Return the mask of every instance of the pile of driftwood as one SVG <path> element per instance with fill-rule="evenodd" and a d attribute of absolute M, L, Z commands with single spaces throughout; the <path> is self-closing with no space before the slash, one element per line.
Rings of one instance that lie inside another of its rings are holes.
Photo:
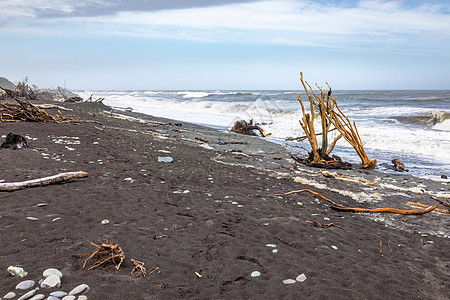
<path fill-rule="evenodd" d="M 256 136 L 255 130 L 258 130 L 263 137 L 268 137 L 272 134 L 267 134 L 262 128 L 254 124 L 253 123 L 253 119 L 248 122 L 244 120 L 239 120 L 241 121 L 236 121 L 233 126 L 230 130 L 231 132 L 235 132 L 241 134 Z"/>
<path fill-rule="evenodd" d="M 338 156 L 330 156 L 331 151 L 333 150 L 338 140 L 343 137 L 347 142 L 351 144 L 361 159 L 361 163 L 360 168 L 369 169 L 377 168 L 377 161 L 374 159 L 369 159 L 365 151 L 355 123 L 352 123 L 339 107 L 336 100 L 332 95 L 331 87 L 327 84 L 329 88 L 328 92 L 323 91 L 323 89 L 316 84 L 320 93 L 316 94 L 308 83 L 303 80 L 303 75 L 301 72 L 301 81 L 309 101 L 310 107 L 310 113 L 306 112 L 300 94 L 298 94 L 298 99 L 301 105 L 303 117 L 300 121 L 300 125 L 304 131 L 312 149 L 307 159 L 303 160 L 305 164 L 318 167 L 331 168 L 348 168 L 351 164 L 343 162 Z M 321 123 L 322 134 L 322 142 L 320 147 L 317 139 L 317 135 L 314 126 L 316 111 L 318 111 Z M 328 144 L 328 133 L 333 130 L 337 130 L 339 134 L 329 146 Z M 332 124 L 334 128 L 330 128 Z"/>
<path fill-rule="evenodd" d="M 20 122 L 24 121 L 33 122 L 54 122 L 58 123 L 71 121 L 71 119 L 63 116 L 61 112 L 58 109 L 58 114 L 52 115 L 48 114 L 47 112 L 35 105 L 30 100 L 36 99 L 36 95 L 33 90 L 28 85 L 26 79 L 22 82 L 19 82 L 15 90 L 10 90 L 0 87 L 3 92 L 1 97 L 5 102 L 1 101 L 0 104 L 0 122 Z M 7 102 L 9 100 L 14 100 L 14 102 Z"/>

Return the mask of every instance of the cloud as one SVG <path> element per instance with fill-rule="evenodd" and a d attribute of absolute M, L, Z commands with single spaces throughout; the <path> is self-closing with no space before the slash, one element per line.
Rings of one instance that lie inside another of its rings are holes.
<path fill-rule="evenodd" d="M 0 1 L 0 7 L 3 16 L 25 17 L 19 22 L 8 19 L 14 27 L 31 28 L 42 27 L 42 31 L 58 31 L 77 35 L 136 36 L 146 38 L 166 38 L 222 42 L 261 43 L 342 48 L 343 47 L 405 49 L 423 41 L 430 43 L 421 47 L 431 49 L 436 42 L 440 47 L 449 46 L 450 28 L 450 6 L 447 2 L 428 4 L 433 1 L 386 1 L 376 0 L 352 1 L 312 1 L 300 0 L 256 1 L 211 1 L 203 0 L 191 1 L 177 0 L 155 1 L 98 0 L 94 1 L 80 0 L 76 1 L 62 0 L 50 2 L 42 0 L 9 0 L 7 5 Z"/>

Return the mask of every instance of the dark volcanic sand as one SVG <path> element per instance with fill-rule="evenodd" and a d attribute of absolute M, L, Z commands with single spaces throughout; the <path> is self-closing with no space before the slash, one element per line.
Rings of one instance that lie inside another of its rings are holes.
<path fill-rule="evenodd" d="M 29 141 L 30 148 L 22 150 L 0 149 L 1 179 L 10 182 L 39 178 L 69 171 L 87 171 L 89 177 L 62 183 L 10 192 L 0 192 L 0 297 L 13 290 L 20 281 L 27 279 L 40 280 L 45 268 L 58 268 L 64 275 L 61 290 L 68 291 L 83 282 L 91 286 L 88 299 L 449 299 L 450 265 L 449 239 L 423 233 L 437 231 L 448 235 L 448 215 L 433 213 L 420 216 L 382 216 L 375 220 L 364 215 L 331 210 L 327 203 L 308 193 L 280 197 L 273 194 L 308 188 L 344 205 L 366 207 L 392 206 L 411 210 L 404 202 L 412 200 L 434 205 L 428 194 L 417 194 L 372 187 L 361 183 L 312 176 L 317 170 L 293 173 L 294 164 L 284 156 L 280 147 L 255 138 L 226 134 L 186 124 L 177 127 L 173 121 L 159 120 L 165 124 L 143 123 L 110 117 L 109 108 L 99 104 L 64 104 L 76 111 L 63 114 L 91 121 L 80 124 L 18 123 L 0 123 L 0 136 L 12 132 L 38 139 Z M 125 265 L 116 272 L 112 266 L 88 271 L 82 269 L 84 258 L 78 255 L 94 251 L 89 242 L 99 243 L 104 238 L 120 244 L 127 258 Z M 331 188 L 364 193 L 392 193 L 388 203 L 359 203 L 347 196 L 331 191 Z M 145 278 L 132 278 L 130 257 L 144 262 L 147 270 L 158 267 L 158 271 Z M 6 270 L 10 265 L 21 265 L 29 274 L 24 278 L 10 276 Z M 295 175 L 327 185 L 325 190 L 293 181 Z M 347 229 L 314 227 L 304 222 L 313 220 L 326 224 L 332 222 Z M 306 281 L 288 285 L 282 283 L 283 279 L 294 278 L 303 273 L 308 277 Z M 245 145 L 217 145 L 219 141 L 250 141 Z M 172 163 L 157 162 L 159 156 L 170 156 L 175 159 Z M 433 183 L 438 191 L 448 192 L 447 184 Z M 415 181 L 400 174 L 396 181 Z M 80 141 L 79 145 L 65 145 L 63 141 Z M 376 172 L 369 172 L 369 180 L 381 175 Z M 279 252 L 275 253 L 266 244 L 275 244 Z M 250 277 L 253 271 L 261 271 L 261 277 Z M 390 181 L 394 176 L 383 176 L 381 180 Z M 216 150 L 207 149 L 206 139 Z M 107 226 L 100 223 L 105 219 L 111 221 Z M 35 221 L 26 220 L 31 216 L 40 219 Z M 49 148 L 42 152 L 31 148 Z M 40 289 L 46 296 L 51 290 Z M 36 207 L 41 202 L 49 206 Z M 363 177 L 364 173 L 352 172 Z"/>

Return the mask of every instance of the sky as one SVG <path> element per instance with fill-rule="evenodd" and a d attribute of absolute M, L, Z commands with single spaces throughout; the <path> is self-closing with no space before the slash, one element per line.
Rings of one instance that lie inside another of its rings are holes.
<path fill-rule="evenodd" d="M 299 72 L 309 83 L 323 85 L 328 82 L 333 89 L 450 89 L 450 0 L 430 1 L 365 0 L 359 1 L 253 0 L 55 0 L 0 0 L 0 75 L 16 82 L 28 77 L 30 83 L 42 87 L 62 86 L 71 89 L 106 90 L 300 90 Z"/>

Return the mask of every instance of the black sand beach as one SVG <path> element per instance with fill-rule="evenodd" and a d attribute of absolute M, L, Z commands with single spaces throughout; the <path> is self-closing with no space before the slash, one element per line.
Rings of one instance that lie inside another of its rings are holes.
<path fill-rule="evenodd" d="M 90 176 L 67 182 L 9 192 L 1 192 L 0 233 L 0 297 L 11 291 L 24 279 L 40 280 L 46 268 L 58 268 L 63 274 L 61 290 L 68 291 L 82 283 L 90 285 L 88 299 L 448 299 L 450 278 L 449 227 L 448 215 L 432 212 L 424 215 L 362 214 L 332 210 L 327 202 L 309 193 L 276 196 L 290 191 L 310 189 L 338 203 L 352 207 L 413 209 L 406 201 L 437 204 L 430 196 L 448 200 L 449 180 L 434 181 L 416 178 L 403 174 L 388 175 L 375 171 L 338 171 L 343 175 L 375 181 L 377 185 L 337 177 L 326 178 L 315 169 L 297 166 L 283 147 L 257 138 L 221 132 L 185 123 L 124 112 L 118 113 L 99 103 L 62 103 L 73 110 L 62 114 L 79 120 L 79 124 L 33 123 L 0 123 L 0 136 L 12 132 L 28 137 L 29 148 L 20 150 L 0 149 L 1 179 L 7 182 L 24 181 L 71 171 L 86 171 Z M 117 271 L 111 266 L 89 270 L 82 268 L 86 255 L 94 250 L 92 244 L 106 239 L 120 245 L 126 256 L 125 264 Z M 130 274 L 133 268 L 130 258 L 144 262 L 148 271 L 158 269 L 146 278 L 133 278 Z M 21 265 L 29 274 L 24 278 L 12 276 L 5 270 L 11 265 Z M 306 281 L 284 285 L 283 280 L 296 278 L 300 274 L 306 275 Z M 325 224 L 333 223 L 341 227 L 315 227 L 305 221 L 315 221 Z M 173 157 L 172 163 L 158 162 L 158 157 Z M 40 289 L 46 295 L 55 289 Z M 253 271 L 259 271 L 261 276 L 251 277 Z M 106 218 L 110 224 L 101 224 Z"/>

